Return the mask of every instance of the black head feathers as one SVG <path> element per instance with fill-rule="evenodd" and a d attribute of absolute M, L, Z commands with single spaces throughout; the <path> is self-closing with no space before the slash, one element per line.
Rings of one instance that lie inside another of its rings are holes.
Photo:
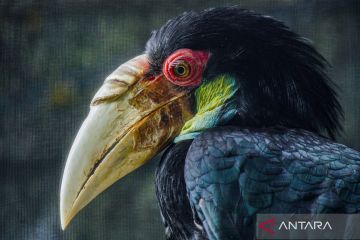
<path fill-rule="evenodd" d="M 208 50 L 212 54 L 204 74 L 204 79 L 210 80 L 215 76 L 221 74 L 232 74 L 239 80 L 240 90 L 237 97 L 238 107 L 238 114 L 236 118 L 236 123 L 246 127 L 257 127 L 280 126 L 302 128 L 319 133 L 324 129 L 331 138 L 341 127 L 339 121 L 342 116 L 342 110 L 331 82 L 326 73 L 327 62 L 314 48 L 308 41 L 290 30 L 282 23 L 272 18 L 234 7 L 208 9 L 200 12 L 187 12 L 170 20 L 157 31 L 153 32 L 146 45 L 146 52 L 150 58 L 153 72 L 160 72 L 164 60 L 177 49 L 188 48 L 195 50 Z"/>

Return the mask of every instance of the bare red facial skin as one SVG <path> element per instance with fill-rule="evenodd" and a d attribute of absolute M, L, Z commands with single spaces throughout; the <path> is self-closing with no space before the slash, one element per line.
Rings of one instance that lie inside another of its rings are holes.
<path fill-rule="evenodd" d="M 163 73 L 168 80 L 174 84 L 180 86 L 184 86 L 195 87 L 201 85 L 202 76 L 209 58 L 210 57 L 210 53 L 206 51 L 194 51 L 190 49 L 180 49 L 176 51 L 166 59 L 163 65 Z"/>

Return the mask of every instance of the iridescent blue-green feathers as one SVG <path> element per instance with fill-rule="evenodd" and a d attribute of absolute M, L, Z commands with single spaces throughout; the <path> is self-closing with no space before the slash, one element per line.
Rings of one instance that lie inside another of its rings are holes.
<path fill-rule="evenodd" d="M 254 239 L 254 222 L 256 213 L 351 213 L 360 212 L 360 153 L 345 146 L 326 139 L 307 131 L 286 129 L 248 130 L 241 130 L 231 127 L 224 127 L 205 132 L 197 137 L 190 147 L 185 164 L 185 180 L 191 205 L 201 220 L 209 239 Z"/>

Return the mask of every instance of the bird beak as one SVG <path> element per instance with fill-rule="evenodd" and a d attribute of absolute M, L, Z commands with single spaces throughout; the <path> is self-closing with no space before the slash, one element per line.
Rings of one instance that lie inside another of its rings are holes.
<path fill-rule="evenodd" d="M 62 228 L 65 229 L 74 216 L 98 195 L 115 182 L 144 164 L 158 153 L 165 147 L 179 134 L 182 127 L 193 115 L 191 107 L 192 98 L 190 91 L 175 86 L 167 80 L 162 74 L 149 77 L 149 63 L 146 55 L 141 55 L 123 64 L 110 75 L 96 94 L 91 103 L 89 114 L 83 123 L 77 135 L 69 153 L 62 179 L 60 198 L 60 211 Z"/>

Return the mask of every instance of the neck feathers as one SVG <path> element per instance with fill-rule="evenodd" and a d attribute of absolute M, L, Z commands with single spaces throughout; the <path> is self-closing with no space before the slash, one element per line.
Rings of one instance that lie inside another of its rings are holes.
<path fill-rule="evenodd" d="M 235 100 L 235 96 L 239 88 L 238 83 L 235 78 L 227 75 L 223 75 L 209 81 L 205 81 L 195 92 L 196 106 L 196 113 L 194 117 L 187 122 L 184 125 L 179 136 L 174 140 L 176 142 L 187 139 L 193 139 L 197 135 L 203 131 L 226 123 L 234 117 L 237 111 L 237 105 Z"/>

